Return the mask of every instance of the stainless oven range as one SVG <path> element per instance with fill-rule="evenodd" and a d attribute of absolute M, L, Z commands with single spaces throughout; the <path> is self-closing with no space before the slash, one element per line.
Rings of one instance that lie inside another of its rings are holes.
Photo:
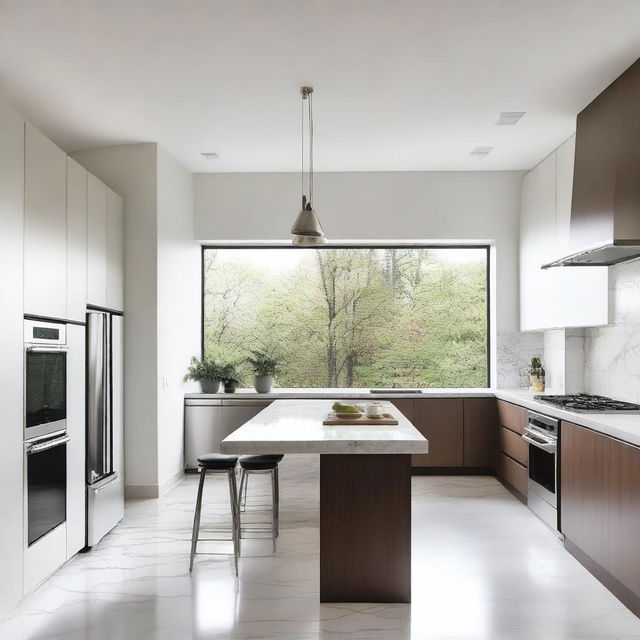
<path fill-rule="evenodd" d="M 559 475 L 558 454 L 559 420 L 529 410 L 528 415 L 528 422 L 522 437 L 529 445 L 528 488 L 528 497 L 527 502 L 530 509 L 554 530 L 559 532 Z"/>

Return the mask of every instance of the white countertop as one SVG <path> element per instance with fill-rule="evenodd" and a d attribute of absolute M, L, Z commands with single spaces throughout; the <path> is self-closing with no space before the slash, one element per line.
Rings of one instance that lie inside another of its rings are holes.
<path fill-rule="evenodd" d="M 497 398 L 519 405 L 546 415 L 587 427 L 593 430 L 616 438 L 640 447 L 640 414 L 626 413 L 583 413 L 564 410 L 551 404 L 533 399 L 534 394 L 531 390 L 517 389 L 497 389 L 493 391 Z"/>
<path fill-rule="evenodd" d="M 306 453 L 313 454 L 399 454 L 428 453 L 428 442 L 396 407 L 385 401 L 385 411 L 392 413 L 398 419 L 399 425 L 324 426 L 322 422 L 331 410 L 333 400 L 314 399 L 308 400 L 300 399 L 294 400 L 278 399 L 222 441 L 220 449 L 222 453 L 242 455 Z"/>
<path fill-rule="evenodd" d="M 251 388 L 242 388 L 233 393 L 217 393 L 213 394 L 197 393 L 185 393 L 185 399 L 194 400 L 204 400 L 208 399 L 225 400 L 263 399 L 267 400 L 303 398 L 324 399 L 392 399 L 431 397 L 443 398 L 450 397 L 494 397 L 494 390 L 487 388 L 447 388 L 443 389 L 427 388 L 414 391 L 409 390 L 405 393 L 396 393 L 376 394 L 370 393 L 368 389 L 356 388 L 274 388 L 270 393 L 260 394 Z"/>

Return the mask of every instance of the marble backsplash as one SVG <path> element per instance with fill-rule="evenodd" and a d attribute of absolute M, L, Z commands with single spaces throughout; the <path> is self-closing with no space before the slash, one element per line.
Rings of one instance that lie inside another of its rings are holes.
<path fill-rule="evenodd" d="M 501 388 L 518 388 L 530 385 L 527 370 L 528 365 L 532 357 L 537 356 L 542 357 L 544 348 L 544 332 L 513 332 L 499 331 L 497 337 L 497 386 Z"/>
<path fill-rule="evenodd" d="M 618 399 L 640 403 L 640 260 L 609 267 L 610 324 L 603 327 L 585 329 L 584 340 L 585 390 L 590 393 L 605 395 Z"/>

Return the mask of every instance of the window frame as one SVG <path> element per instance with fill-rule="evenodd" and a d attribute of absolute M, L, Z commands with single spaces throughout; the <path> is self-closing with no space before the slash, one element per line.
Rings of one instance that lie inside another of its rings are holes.
<path fill-rule="evenodd" d="M 205 296 L 205 255 L 207 250 L 224 249 L 279 249 L 300 250 L 359 249 L 393 249 L 397 248 L 420 249 L 481 249 L 485 250 L 486 266 L 486 343 L 487 375 L 485 388 L 490 389 L 491 385 L 492 346 L 491 339 L 491 310 L 493 295 L 491 284 L 491 253 L 492 245 L 486 242 L 476 243 L 467 243 L 401 242 L 364 242 L 360 243 L 348 242 L 335 242 L 319 245 L 294 245 L 290 242 L 235 242 L 203 243 L 201 247 L 201 294 L 200 298 L 201 312 L 200 332 L 201 336 L 201 345 L 200 358 L 204 357 L 205 330 L 204 326 L 205 316 L 204 300 Z"/>

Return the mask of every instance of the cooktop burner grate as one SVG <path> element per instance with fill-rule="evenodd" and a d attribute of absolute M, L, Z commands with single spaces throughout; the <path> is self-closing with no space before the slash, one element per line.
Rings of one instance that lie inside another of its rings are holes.
<path fill-rule="evenodd" d="M 534 399 L 552 404 L 565 409 L 578 412 L 595 412 L 612 413 L 617 412 L 640 413 L 640 405 L 632 403 L 616 400 L 602 396 L 585 394 L 578 394 L 576 395 L 535 395 Z"/>

